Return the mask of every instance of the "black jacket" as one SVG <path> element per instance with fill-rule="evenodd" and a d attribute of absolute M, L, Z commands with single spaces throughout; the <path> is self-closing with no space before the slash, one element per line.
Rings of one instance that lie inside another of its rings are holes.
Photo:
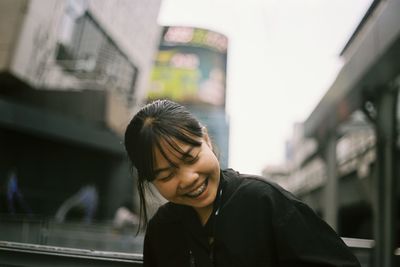
<path fill-rule="evenodd" d="M 195 212 L 191 207 L 169 203 L 162 205 L 150 221 L 146 233 L 144 245 L 144 267 L 194 267 L 218 266 L 222 267 L 293 266 L 322 266 L 360 267 L 359 263 L 336 233 L 307 206 L 298 200 L 294 196 L 277 185 L 254 176 L 240 174 L 232 170 L 223 170 L 221 174 L 219 190 L 223 193 L 217 196 L 214 206 L 214 212 L 206 226 L 202 226 Z M 214 242 L 211 246 L 208 241 L 208 234 L 214 238 Z"/>

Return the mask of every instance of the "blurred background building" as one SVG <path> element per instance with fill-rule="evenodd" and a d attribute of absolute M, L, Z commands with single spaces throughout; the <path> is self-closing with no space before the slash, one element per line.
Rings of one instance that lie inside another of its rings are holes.
<path fill-rule="evenodd" d="M 374 1 L 341 53 L 345 63 L 332 85 L 309 116 L 307 120 L 294 126 L 292 138 L 287 142 L 286 161 L 283 165 L 265 167 L 263 174 L 266 178 L 274 180 L 308 204 L 330 224 L 341 236 L 355 238 L 364 246 L 373 249 L 369 263 L 373 266 L 398 266 L 400 253 L 400 211 L 399 152 L 400 146 L 399 129 L 400 115 L 399 111 L 400 65 L 400 1 Z M 280 167 L 283 171 L 277 172 Z"/>
<path fill-rule="evenodd" d="M 158 48 L 161 29 L 156 22 L 160 6 L 160 0 L 146 1 L 146 6 L 139 1 L 114 1 L 44 0 L 1 0 L 0 5 L 0 209 L 0 239 L 4 240 L 61 245 L 96 247 L 96 241 L 106 243 L 101 233 L 109 231 L 103 227 L 91 232 L 85 227 L 50 224 L 57 213 L 57 222 L 111 222 L 117 209 L 123 205 L 128 206 L 132 212 L 136 212 L 135 183 L 130 173 L 122 142 L 123 131 L 132 114 L 144 101 L 147 84 L 153 61 L 153 57 Z M 25 234 L 21 229 L 31 224 L 30 234 Z M 117 249 L 109 237 L 110 250 Z M 53 226 L 42 231 L 39 226 Z M 100 248 L 107 249 L 106 244 L 102 244 Z"/>

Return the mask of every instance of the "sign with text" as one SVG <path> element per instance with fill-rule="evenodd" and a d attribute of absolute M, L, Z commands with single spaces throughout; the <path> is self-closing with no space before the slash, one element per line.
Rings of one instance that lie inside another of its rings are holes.
<path fill-rule="evenodd" d="M 223 35 L 212 31 L 203 29 L 187 27 L 165 27 L 163 33 L 159 50 L 155 59 L 154 65 L 151 76 L 150 87 L 148 91 L 148 100 L 163 98 L 167 98 L 183 104 L 200 104 L 217 106 L 221 107 L 225 106 L 226 76 L 227 52 L 228 39 Z"/>

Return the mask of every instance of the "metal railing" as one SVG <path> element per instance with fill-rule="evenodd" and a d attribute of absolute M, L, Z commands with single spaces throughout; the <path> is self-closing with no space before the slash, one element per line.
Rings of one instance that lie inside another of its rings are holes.
<path fill-rule="evenodd" d="M 0 214 L 0 240 L 10 242 L 49 246 L 62 247 L 103 251 L 113 251 L 127 253 L 142 253 L 143 241 L 143 233 L 136 235 L 136 229 L 134 226 L 121 228 L 113 226 L 111 222 L 107 222 L 86 224 L 81 222 L 70 222 L 58 223 L 51 219 L 37 217 L 15 216 L 7 216 Z"/>
<path fill-rule="evenodd" d="M 0 266 L 40 267 L 67 266 L 81 267 L 85 266 L 109 267 L 113 266 L 118 267 L 122 267 L 126 266 L 137 267 L 143 265 L 142 255 L 140 254 L 113 252 L 90 250 L 61 247 L 38 245 L 23 243 L 0 241 Z"/>

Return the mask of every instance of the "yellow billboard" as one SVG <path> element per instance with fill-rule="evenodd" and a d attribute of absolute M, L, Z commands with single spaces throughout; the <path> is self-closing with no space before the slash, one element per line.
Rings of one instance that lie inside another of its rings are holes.
<path fill-rule="evenodd" d="M 148 91 L 148 100 L 163 98 L 168 98 L 181 103 L 190 104 L 206 104 L 220 107 L 225 105 L 226 77 L 227 47 L 227 38 L 223 35 L 209 30 L 187 27 L 165 27 L 150 79 L 150 87 Z"/>

